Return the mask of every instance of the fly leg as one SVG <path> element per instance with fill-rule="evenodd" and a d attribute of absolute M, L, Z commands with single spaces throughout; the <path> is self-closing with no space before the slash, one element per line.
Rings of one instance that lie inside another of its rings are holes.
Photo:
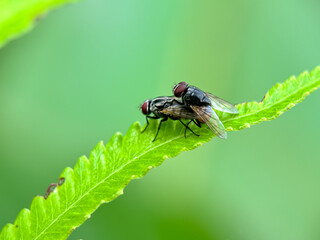
<path fill-rule="evenodd" d="M 187 126 L 192 122 L 194 122 L 200 129 L 201 127 L 200 123 L 198 123 L 195 119 L 190 120 L 187 124 Z M 185 135 L 184 133 L 186 139 L 186 132 L 188 128 L 186 126 L 185 131 Z"/>
<path fill-rule="evenodd" d="M 186 139 L 186 134 L 187 128 L 186 126 L 184 134 L 184 135 Z M 190 120 L 187 124 L 187 127 L 192 121 L 194 120 Z"/>
<path fill-rule="evenodd" d="M 160 117 L 152 116 L 146 116 L 146 120 L 147 124 L 146 127 L 140 132 L 142 133 L 146 130 L 149 125 L 149 120 L 147 119 L 157 119 Z"/>
<path fill-rule="evenodd" d="M 165 118 L 161 119 L 161 120 L 158 127 L 156 135 L 152 142 L 154 142 L 156 139 L 158 135 L 162 122 L 164 122 L 168 120 L 168 118 Z"/>
<path fill-rule="evenodd" d="M 192 123 L 192 120 L 188 122 L 188 124 L 187 125 L 181 121 L 181 119 L 178 120 L 186 127 L 186 129 L 187 129 L 191 131 L 194 135 L 199 136 L 201 135 L 196 134 L 193 130 L 188 127 L 188 125 L 191 121 Z M 186 137 L 186 131 L 185 129 L 185 139 Z"/>
<path fill-rule="evenodd" d="M 192 119 L 193 122 L 200 128 L 201 128 L 201 124 L 198 120 Z"/>

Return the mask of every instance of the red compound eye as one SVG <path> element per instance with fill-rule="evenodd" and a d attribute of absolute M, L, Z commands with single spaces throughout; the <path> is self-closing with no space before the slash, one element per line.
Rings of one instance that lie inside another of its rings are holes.
<path fill-rule="evenodd" d="M 143 114 L 146 115 L 148 114 L 148 104 L 149 100 L 147 100 L 142 104 L 141 109 Z"/>
<path fill-rule="evenodd" d="M 173 92 L 175 97 L 181 97 L 182 93 L 185 91 L 188 85 L 186 82 L 182 82 L 178 83 L 173 89 Z"/>

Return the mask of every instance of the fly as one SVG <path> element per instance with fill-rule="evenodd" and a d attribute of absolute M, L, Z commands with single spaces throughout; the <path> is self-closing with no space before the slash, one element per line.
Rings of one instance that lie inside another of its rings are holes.
<path fill-rule="evenodd" d="M 224 126 L 217 115 L 213 109 L 224 112 L 235 114 L 239 113 L 237 108 L 232 104 L 228 102 L 209 93 L 204 92 L 198 88 L 194 86 L 190 86 L 185 82 L 181 82 L 173 87 L 173 92 L 175 97 L 181 98 L 182 102 L 187 108 L 191 108 L 198 116 L 199 120 L 198 121 L 206 123 L 208 126 L 219 138 L 226 139 L 227 135 Z"/>
<path fill-rule="evenodd" d="M 201 127 L 200 123 L 198 120 L 199 116 L 190 108 L 185 106 L 184 104 L 177 100 L 173 97 L 158 97 L 152 100 L 148 99 L 140 106 L 140 108 L 143 114 L 146 115 L 146 119 L 147 125 L 143 131 L 145 131 L 149 124 L 149 119 L 161 119 L 153 142 L 155 141 L 157 137 L 162 123 L 170 119 L 175 120 L 179 120 L 185 127 L 185 138 L 186 136 L 186 129 L 190 130 L 195 136 L 200 136 L 194 132 L 188 125 L 193 122 L 199 127 Z M 186 125 L 181 119 L 186 119 L 190 120 Z"/>

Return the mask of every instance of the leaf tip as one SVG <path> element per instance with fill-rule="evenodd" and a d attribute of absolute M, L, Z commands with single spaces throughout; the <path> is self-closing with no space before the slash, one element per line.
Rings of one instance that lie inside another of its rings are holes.
<path fill-rule="evenodd" d="M 170 157 L 168 155 L 164 155 L 163 158 L 163 160 L 168 159 Z"/>
<path fill-rule="evenodd" d="M 277 114 L 277 116 L 279 116 L 285 112 L 281 111 L 278 111 Z"/>
<path fill-rule="evenodd" d="M 100 148 L 104 148 L 104 144 L 102 140 L 98 143 L 97 147 L 98 145 Z"/>
<path fill-rule="evenodd" d="M 234 130 L 233 127 L 229 126 L 231 127 L 227 127 L 226 130 L 227 131 L 233 131 Z"/>
<path fill-rule="evenodd" d="M 107 145 L 107 147 L 110 146 L 114 144 L 118 145 L 119 148 L 121 144 L 123 139 L 123 136 L 121 132 L 116 132 L 111 138 Z"/>
<path fill-rule="evenodd" d="M 289 109 L 295 106 L 297 104 L 291 103 L 289 104 L 288 104 L 287 108 Z"/>
<path fill-rule="evenodd" d="M 314 75 L 318 74 L 320 71 L 320 66 L 318 66 L 316 67 L 312 70 L 310 74 L 313 76 Z"/>
<path fill-rule="evenodd" d="M 301 76 L 302 77 L 309 76 L 309 72 L 307 71 L 302 72 L 299 76 L 300 77 Z"/>
<path fill-rule="evenodd" d="M 73 169 L 70 167 L 66 167 L 68 168 L 65 168 L 60 176 L 60 178 L 62 178 L 66 179 L 71 176 L 73 175 Z M 82 159 L 84 158 L 81 158 L 78 160 Z"/>
<path fill-rule="evenodd" d="M 122 189 L 120 189 L 116 194 L 117 196 L 122 195 L 124 194 L 124 190 Z"/>
<path fill-rule="evenodd" d="M 137 121 L 133 123 L 132 126 L 140 130 L 141 130 L 141 123 L 138 121 Z"/>
<path fill-rule="evenodd" d="M 13 224 L 9 223 L 5 225 L 0 233 L 0 238 L 1 240 L 4 239 L 4 240 L 8 238 L 7 237 L 10 235 L 11 236 L 10 232 L 11 234 L 13 230 L 13 229 L 15 226 Z"/>

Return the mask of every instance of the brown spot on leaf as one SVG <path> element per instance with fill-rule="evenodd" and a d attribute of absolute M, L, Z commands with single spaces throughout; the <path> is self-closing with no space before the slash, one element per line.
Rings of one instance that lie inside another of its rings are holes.
<path fill-rule="evenodd" d="M 65 178 L 61 177 L 63 178 L 59 178 L 58 183 L 59 187 L 60 186 L 65 182 Z"/>
<path fill-rule="evenodd" d="M 56 183 L 51 183 L 47 189 L 46 194 L 45 192 L 44 198 L 47 199 L 51 192 L 53 192 L 55 188 L 56 188 L 58 184 Z"/>

